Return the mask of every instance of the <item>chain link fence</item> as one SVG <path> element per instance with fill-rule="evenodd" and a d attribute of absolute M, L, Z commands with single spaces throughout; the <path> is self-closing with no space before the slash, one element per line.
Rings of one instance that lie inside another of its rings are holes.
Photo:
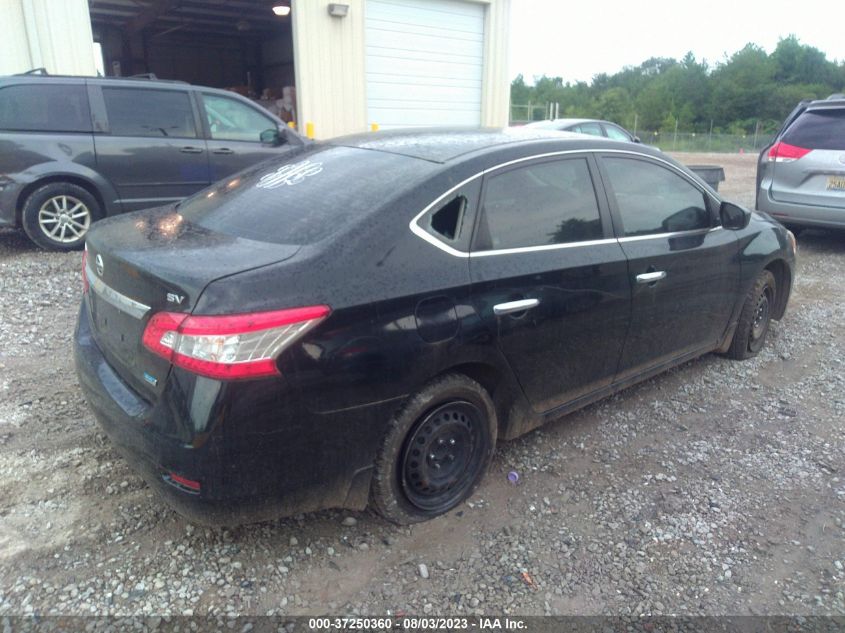
<path fill-rule="evenodd" d="M 769 144 L 773 135 L 760 132 L 756 134 L 731 134 L 706 132 L 702 133 L 674 131 L 646 131 L 629 128 L 645 144 L 655 146 L 664 151 L 734 153 L 757 153 Z M 510 124 L 517 126 L 531 122 L 549 119 L 555 114 L 554 104 L 528 104 L 524 105 L 512 105 Z"/>

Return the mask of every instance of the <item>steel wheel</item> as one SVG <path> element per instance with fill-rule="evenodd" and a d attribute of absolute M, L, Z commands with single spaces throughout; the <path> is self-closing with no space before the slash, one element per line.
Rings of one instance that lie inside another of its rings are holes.
<path fill-rule="evenodd" d="M 772 298 L 772 291 L 771 287 L 767 286 L 759 297 L 757 304 L 755 308 L 751 331 L 751 340 L 756 341 L 763 337 L 768 329 L 770 309 Z"/>
<path fill-rule="evenodd" d="M 485 449 L 482 425 L 482 412 L 474 405 L 465 401 L 454 401 L 442 405 L 435 409 L 419 422 L 408 438 L 402 454 L 399 471 L 401 478 L 401 484 L 407 498 L 414 506 L 429 512 L 440 512 L 454 505 L 456 499 L 462 498 L 466 491 L 477 479 L 483 466 Z"/>
<path fill-rule="evenodd" d="M 90 209 L 79 199 L 70 195 L 57 195 L 46 200 L 41 206 L 38 212 L 38 224 L 43 233 L 52 240 L 64 244 L 74 243 L 86 234 L 90 226 L 92 218 Z"/>

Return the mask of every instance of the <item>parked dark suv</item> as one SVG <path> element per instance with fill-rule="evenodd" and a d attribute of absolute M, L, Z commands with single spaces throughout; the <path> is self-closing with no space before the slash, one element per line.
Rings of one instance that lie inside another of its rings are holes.
<path fill-rule="evenodd" d="M 227 91 L 175 82 L 136 78 L 121 79 L 28 75 L 0 77 L 0 225 L 22 227 L 33 241 L 46 249 L 69 250 L 81 247 L 91 223 L 108 215 L 176 202 L 234 172 L 285 151 L 280 145 L 302 145 L 302 140 L 279 119 L 247 99 Z"/>

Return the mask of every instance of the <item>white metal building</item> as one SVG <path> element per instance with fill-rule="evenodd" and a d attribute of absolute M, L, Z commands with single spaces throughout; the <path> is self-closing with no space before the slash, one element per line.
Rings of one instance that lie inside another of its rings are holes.
<path fill-rule="evenodd" d="M 367 130 L 373 123 L 382 128 L 436 125 L 507 125 L 509 94 L 507 59 L 510 0 L 345 0 L 339 3 L 311 0 L 0 0 L 0 23 L 4 24 L 4 37 L 0 39 L 0 76 L 42 67 L 52 74 L 94 75 L 99 65 L 108 76 L 153 73 L 159 78 L 234 89 L 275 99 L 284 86 L 296 86 L 296 124 L 304 131 L 307 122 L 312 122 L 317 138 Z M 102 53 L 93 51 L 92 41 L 98 42 Z"/>

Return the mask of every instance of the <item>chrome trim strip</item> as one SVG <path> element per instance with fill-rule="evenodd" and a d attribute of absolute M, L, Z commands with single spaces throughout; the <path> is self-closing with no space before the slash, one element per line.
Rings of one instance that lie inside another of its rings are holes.
<path fill-rule="evenodd" d="M 539 154 L 512 160 L 486 169 L 462 181 L 445 192 L 429 204 L 410 221 L 409 228 L 416 235 L 425 241 L 450 255 L 461 258 L 471 258 L 496 255 L 515 254 L 584 246 L 593 246 L 612 243 L 698 234 L 721 229 L 723 227 L 640 236 L 616 238 L 559 244 L 492 250 L 469 253 L 454 248 L 430 234 L 418 224 L 419 219 L 445 198 L 470 182 L 492 172 L 515 164 L 538 159 L 571 154 L 606 153 L 627 154 L 663 163 L 698 189 L 704 194 L 708 193 L 694 180 L 667 160 L 635 151 L 616 149 L 607 149 L 593 148 L 591 149 L 564 150 Z"/>
<path fill-rule="evenodd" d="M 623 243 L 653 239 L 678 237 L 685 236 L 692 236 L 710 233 L 716 231 L 722 230 L 723 227 L 719 226 L 705 229 L 698 229 L 686 231 L 680 231 L 646 235 L 622 237 L 618 238 L 618 242 Z"/>
<path fill-rule="evenodd" d="M 606 239 L 544 245 L 529 247 L 522 247 L 506 249 L 497 249 L 485 251 L 474 252 L 467 255 L 471 258 L 485 257 L 489 256 L 515 254 L 569 248 L 589 246 L 596 246 L 610 244 L 614 244 L 619 241 L 615 238 L 608 238 Z"/>
<path fill-rule="evenodd" d="M 95 275 L 88 264 L 86 264 L 86 274 L 90 289 L 95 291 L 103 300 L 119 310 L 126 313 L 135 318 L 140 319 L 144 317 L 151 307 L 134 300 L 120 293 L 109 286 L 100 278 Z"/>

